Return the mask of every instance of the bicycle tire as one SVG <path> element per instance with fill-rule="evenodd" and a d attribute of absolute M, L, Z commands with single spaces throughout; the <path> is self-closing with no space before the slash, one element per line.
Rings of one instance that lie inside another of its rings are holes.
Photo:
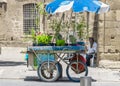
<path fill-rule="evenodd" d="M 87 68 L 86 64 L 80 61 L 77 62 L 77 61 L 73 61 L 69 63 L 69 65 L 67 66 L 67 68 L 66 68 L 66 74 L 67 74 L 67 76 L 69 78 L 69 80 L 73 81 L 73 82 L 80 82 L 80 77 L 81 77 L 81 75 L 77 75 L 82 73 L 85 72 L 83 75 L 83 76 L 87 76 L 88 75 L 88 68 Z M 81 68 L 83 67 L 84 68 L 84 70 L 82 69 L 81 71 L 80 67 L 79 67 L 78 71 L 76 71 L 76 65 L 79 65 L 80 66 L 81 65 Z M 70 72 L 72 72 L 72 74 Z M 75 73 L 74 75 L 73 73 Z M 75 74 L 77 74 L 75 75 Z M 75 77 L 75 76 L 77 76 Z M 76 78 L 76 77 L 78 77 Z"/>
<path fill-rule="evenodd" d="M 48 64 L 48 61 L 45 61 L 45 62 L 41 63 L 41 65 L 39 65 L 38 69 L 37 69 L 38 77 L 39 77 L 39 79 L 41 79 L 42 81 L 51 82 L 58 80 L 59 76 L 60 76 L 60 71 L 59 71 L 58 64 L 55 64 L 54 62 L 51 61 L 49 61 L 49 65 L 50 67 L 47 69 L 46 68 Z M 49 74 L 49 77 L 46 76 L 44 72 L 44 70 L 46 69 L 47 73 Z M 56 73 L 54 77 L 52 75 L 53 75 L 54 70 L 56 70 Z M 45 68 L 45 69 L 44 68 Z M 52 75 L 51 75 L 52 74 Z"/>

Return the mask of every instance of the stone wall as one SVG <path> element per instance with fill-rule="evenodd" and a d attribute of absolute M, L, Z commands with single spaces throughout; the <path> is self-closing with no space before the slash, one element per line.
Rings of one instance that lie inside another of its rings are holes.
<path fill-rule="evenodd" d="M 24 42 L 24 37 L 25 37 L 24 33 L 23 33 L 23 5 L 29 3 L 43 2 L 44 0 L 7 0 L 7 8 L 5 12 L 3 12 L 3 9 L 2 10 L 0 10 L 1 15 L 0 15 L 0 42 L 1 42 L 1 47 L 2 45 L 4 46 L 6 46 L 7 44 L 6 43 L 8 43 L 8 46 L 9 46 L 9 44 L 11 44 L 14 43 L 18 41 L 18 42 L 21 42 L 22 43 Z M 10 46 L 14 46 L 14 44 L 13 45 L 10 45 Z M 46 0 L 46 1 L 50 1 L 50 0 Z M 10 43 L 8 43 L 9 41 Z M 3 45 L 5 43 L 5 45 Z M 12 41 L 12 43 L 11 42 Z M 2 43 L 2 42 L 4 42 Z M 25 45 L 23 44 L 23 45 Z M 19 46 L 19 45 L 18 46 Z"/>
<path fill-rule="evenodd" d="M 120 1 L 118 0 L 106 0 L 106 4 L 107 2 L 110 6 L 110 11 L 107 13 L 100 15 L 99 16 L 99 24 L 98 35 L 98 39 L 99 49 L 98 47 L 99 53 L 99 59 L 100 61 L 106 60 L 119 61 L 120 61 L 120 5 L 119 7 Z M 105 64 L 106 63 L 107 65 L 106 61 L 103 63 Z M 101 64 L 99 65 L 103 65 L 103 64 Z"/>

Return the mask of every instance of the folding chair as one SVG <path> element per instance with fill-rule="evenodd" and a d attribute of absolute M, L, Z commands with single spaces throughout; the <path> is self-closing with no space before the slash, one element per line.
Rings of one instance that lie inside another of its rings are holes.
<path fill-rule="evenodd" d="M 90 66 L 93 67 L 94 67 L 95 63 L 95 59 L 96 53 L 91 55 L 93 55 L 93 56 L 90 60 Z"/>

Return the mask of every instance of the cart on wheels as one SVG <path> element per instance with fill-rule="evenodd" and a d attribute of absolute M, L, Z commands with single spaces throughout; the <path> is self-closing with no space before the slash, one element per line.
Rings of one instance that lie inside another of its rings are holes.
<path fill-rule="evenodd" d="M 28 49 L 28 54 L 31 53 L 32 53 L 37 57 L 39 66 L 38 65 L 37 71 L 39 78 L 44 81 L 55 81 L 59 79 L 62 75 L 62 64 L 61 66 L 60 61 L 62 61 L 67 64 L 66 72 L 67 76 L 69 79 L 70 80 L 75 82 L 79 82 L 80 81 L 80 77 L 83 76 L 87 76 L 88 72 L 88 69 L 86 65 L 86 59 L 81 55 L 80 54 L 83 50 L 84 52 L 85 47 L 83 46 L 29 46 Z"/>

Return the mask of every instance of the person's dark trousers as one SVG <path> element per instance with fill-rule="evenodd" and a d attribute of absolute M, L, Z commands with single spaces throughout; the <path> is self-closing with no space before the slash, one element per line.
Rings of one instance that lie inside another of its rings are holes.
<path fill-rule="evenodd" d="M 87 66 L 90 66 L 90 59 L 94 56 L 92 55 L 88 55 L 87 53 L 86 58 L 87 61 L 86 62 Z"/>

